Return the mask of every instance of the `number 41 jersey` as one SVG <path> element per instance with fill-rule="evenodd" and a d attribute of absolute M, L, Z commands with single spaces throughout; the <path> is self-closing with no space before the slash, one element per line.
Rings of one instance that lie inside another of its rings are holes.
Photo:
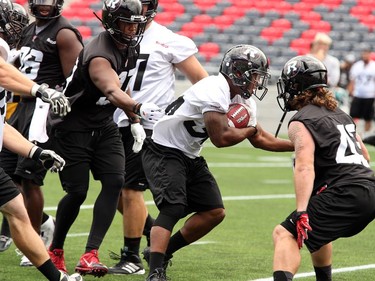
<path fill-rule="evenodd" d="M 355 184 L 353 177 L 356 181 L 367 180 L 375 180 L 373 172 L 368 163 L 364 157 L 360 146 L 356 139 L 356 130 L 355 125 L 351 117 L 338 108 L 334 111 L 330 111 L 324 107 L 320 107 L 313 105 L 306 105 L 291 118 L 289 123 L 295 121 L 299 121 L 303 123 L 309 131 L 314 140 L 315 146 L 314 160 L 315 170 L 314 195 L 323 185 L 342 185 Z"/>

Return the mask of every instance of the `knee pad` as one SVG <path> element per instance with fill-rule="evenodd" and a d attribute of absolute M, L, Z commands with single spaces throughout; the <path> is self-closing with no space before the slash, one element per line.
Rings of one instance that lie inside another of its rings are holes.
<path fill-rule="evenodd" d="M 163 207 L 163 205 L 160 209 L 160 213 L 156 219 L 154 223 L 154 226 L 159 226 L 168 230 L 172 232 L 173 228 L 178 221 L 185 216 L 186 216 L 185 206 L 180 204 L 178 205 L 170 205 Z"/>

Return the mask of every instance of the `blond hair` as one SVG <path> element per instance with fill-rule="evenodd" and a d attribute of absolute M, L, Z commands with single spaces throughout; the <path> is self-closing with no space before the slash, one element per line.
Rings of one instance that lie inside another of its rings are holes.
<path fill-rule="evenodd" d="M 308 90 L 305 91 L 298 95 L 294 96 L 294 97 L 289 103 L 290 107 L 296 110 L 299 110 L 305 106 L 309 104 L 315 105 L 320 107 L 324 107 L 328 109 L 329 110 L 333 111 L 337 108 L 338 104 L 338 103 L 333 94 L 333 93 L 326 88 L 320 87 L 321 88 L 316 88 Z"/>

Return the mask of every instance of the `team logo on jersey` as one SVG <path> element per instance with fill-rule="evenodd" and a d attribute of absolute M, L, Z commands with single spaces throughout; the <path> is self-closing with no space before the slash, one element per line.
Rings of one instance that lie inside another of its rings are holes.
<path fill-rule="evenodd" d="M 49 38 L 48 37 L 46 41 L 51 44 L 54 45 L 56 45 L 56 41 L 53 40 Z"/>

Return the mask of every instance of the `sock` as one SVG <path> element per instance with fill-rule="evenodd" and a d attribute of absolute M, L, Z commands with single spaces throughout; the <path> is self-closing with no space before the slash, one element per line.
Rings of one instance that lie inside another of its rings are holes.
<path fill-rule="evenodd" d="M 163 268 L 164 258 L 165 258 L 165 254 L 157 252 L 151 252 L 150 255 L 149 273 L 151 275 L 157 267 L 158 268 Z"/>
<path fill-rule="evenodd" d="M 55 266 L 52 262 L 51 259 L 49 259 L 43 264 L 37 268 L 48 280 L 53 281 L 59 281 L 60 279 L 61 273 Z"/>
<path fill-rule="evenodd" d="M 43 224 L 49 219 L 49 215 L 44 212 L 43 211 L 42 220 L 42 224 Z"/>
<path fill-rule="evenodd" d="M 166 256 L 172 256 L 172 254 L 181 248 L 185 247 L 186 246 L 190 244 L 185 240 L 180 231 L 177 231 L 170 239 L 167 250 L 166 251 Z"/>
<path fill-rule="evenodd" d="M 283 271 L 275 271 L 273 274 L 274 281 L 292 281 L 293 279 L 293 274 L 291 272 Z"/>
<path fill-rule="evenodd" d="M 126 251 L 132 252 L 133 253 L 139 256 L 139 251 L 141 239 L 141 237 L 135 238 L 130 238 L 124 237 L 124 244 Z"/>
<path fill-rule="evenodd" d="M 314 265 L 314 268 L 316 276 L 316 281 L 331 281 L 332 279 L 332 268 L 330 264 L 329 266 L 321 267 L 315 267 Z"/>

